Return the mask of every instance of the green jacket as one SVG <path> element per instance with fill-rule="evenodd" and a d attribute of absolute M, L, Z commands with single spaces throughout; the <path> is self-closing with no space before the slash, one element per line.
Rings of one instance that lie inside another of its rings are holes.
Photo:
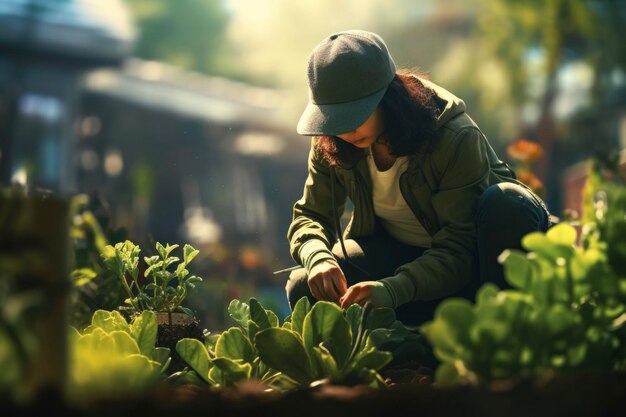
<path fill-rule="evenodd" d="M 469 284 L 478 282 L 477 270 L 478 262 L 475 225 L 475 213 L 481 193 L 490 185 L 505 181 L 518 182 L 513 171 L 499 159 L 482 132 L 466 113 L 463 101 L 444 89 L 430 82 L 422 80 L 446 104 L 437 121 L 438 136 L 427 153 L 419 153 L 410 157 L 408 169 L 400 178 L 400 189 L 408 205 L 432 238 L 432 247 L 412 262 L 399 266 L 392 277 L 379 277 L 390 292 L 395 307 L 410 301 L 439 299 L 450 295 Z M 309 270 L 317 263 L 324 260 L 334 260 L 331 249 L 337 238 L 334 232 L 334 219 L 342 214 L 348 197 L 353 205 L 352 217 L 344 233 L 345 239 L 376 235 L 378 226 L 372 204 L 372 184 L 366 160 L 362 158 L 353 169 L 332 168 L 315 148 L 315 139 L 313 139 L 308 164 L 308 174 L 302 198 L 294 204 L 292 223 L 288 231 L 292 258 Z M 335 212 L 331 198 L 330 169 L 335 169 Z"/>

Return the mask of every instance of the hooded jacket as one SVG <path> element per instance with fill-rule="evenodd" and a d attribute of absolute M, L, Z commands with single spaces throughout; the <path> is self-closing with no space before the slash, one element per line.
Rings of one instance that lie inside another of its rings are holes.
<path fill-rule="evenodd" d="M 400 189 L 409 207 L 432 238 L 432 246 L 412 262 L 399 266 L 392 277 L 373 277 L 382 281 L 390 293 L 394 308 L 410 301 L 428 301 L 446 297 L 470 285 L 479 285 L 475 219 L 475 212 L 482 192 L 491 185 L 505 181 L 520 183 L 511 169 L 499 159 L 482 132 L 466 112 L 464 102 L 446 90 L 427 80 L 420 80 L 433 91 L 444 106 L 436 122 L 438 136 L 428 151 L 410 156 L 408 168 L 400 178 Z M 381 226 L 377 221 L 372 202 L 372 183 L 366 160 L 362 159 L 351 170 L 329 165 L 314 145 L 317 139 L 313 138 L 308 163 L 308 174 L 302 198 L 294 204 L 293 218 L 288 231 L 291 256 L 309 271 L 317 263 L 326 260 L 336 261 L 330 249 L 337 238 L 334 227 L 335 219 L 343 213 L 347 197 L 353 204 L 352 214 L 343 236 L 344 240 L 375 235 Z M 335 194 L 336 208 L 332 204 L 331 189 Z"/>

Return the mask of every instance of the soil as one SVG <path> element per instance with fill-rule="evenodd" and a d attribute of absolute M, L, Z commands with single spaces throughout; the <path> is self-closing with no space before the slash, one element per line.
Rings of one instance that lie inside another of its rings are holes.
<path fill-rule="evenodd" d="M 29 406 L 19 406 L 0 400 L 0 408 L 3 416 L 22 415 L 57 415 L 83 417 L 115 416 L 120 417 L 145 415 L 153 417 L 191 415 L 205 415 L 245 417 L 262 416 L 287 417 L 382 416 L 402 416 L 406 415 L 463 417 L 468 416 L 493 417 L 551 417 L 560 416 L 575 417 L 614 416 L 623 415 L 626 390 L 626 373 L 607 374 L 583 374 L 573 377 L 554 378 L 547 380 L 529 380 L 518 384 L 479 388 L 467 387 L 445 389 L 418 382 L 391 385 L 388 389 L 375 389 L 364 387 L 346 387 L 326 385 L 287 393 L 267 392 L 265 386 L 255 381 L 249 381 L 235 388 L 212 389 L 188 385 L 160 387 L 141 396 L 103 400 L 80 408 L 68 406 L 52 393 L 44 393 Z"/>
<path fill-rule="evenodd" d="M 186 364 L 180 357 L 176 351 L 176 343 L 183 338 L 194 338 L 204 342 L 204 336 L 198 320 L 194 318 L 188 320 L 182 321 L 172 320 L 172 325 L 165 321 L 163 322 L 159 321 L 157 335 L 157 340 L 156 345 L 160 347 L 166 347 L 170 349 L 171 362 L 166 371 L 169 375 L 185 368 Z"/>

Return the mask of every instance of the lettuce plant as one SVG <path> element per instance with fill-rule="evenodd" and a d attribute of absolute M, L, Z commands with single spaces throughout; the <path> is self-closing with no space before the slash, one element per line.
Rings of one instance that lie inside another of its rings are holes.
<path fill-rule="evenodd" d="M 246 379 L 254 379 L 269 382 L 279 377 L 278 372 L 269 368 L 260 358 L 254 342 L 255 335 L 262 328 L 279 327 L 279 319 L 273 311 L 264 309 L 256 299 L 251 298 L 249 305 L 234 299 L 230 304 L 228 309 L 230 316 L 241 326 L 234 326 L 218 335 L 207 338 L 204 344 L 195 339 L 186 338 L 179 341 L 176 347 L 177 352 L 189 366 L 198 379 L 184 372 L 172 375 L 172 379 L 182 378 L 186 381 L 197 379 L 214 386 L 232 386 Z"/>
<path fill-rule="evenodd" d="M 156 314 L 151 311 L 144 311 L 129 324 L 118 311 L 97 310 L 93 315 L 91 324 L 81 332 L 70 326 L 69 343 L 70 359 L 68 388 L 69 398 L 78 402 L 97 397 L 111 397 L 135 393 L 153 386 L 160 379 L 170 362 L 170 352 L 168 348 L 155 347 L 157 332 Z"/>
<path fill-rule="evenodd" d="M 585 228 L 582 237 L 583 245 L 576 246 L 577 232 L 571 225 L 560 223 L 544 233 L 533 232 L 523 238 L 522 245 L 528 252 L 509 250 L 501 255 L 507 281 L 513 286 L 512 290 L 500 291 L 492 284 L 486 284 L 479 290 L 475 304 L 459 299 L 452 299 L 442 302 L 436 312 L 434 320 L 423 325 L 420 329 L 434 348 L 434 353 L 442 362 L 435 375 L 436 382 L 444 386 L 467 382 L 481 384 L 500 379 L 509 379 L 553 373 L 569 374 L 584 371 L 610 372 L 616 370 L 626 370 L 626 277 L 611 267 L 606 244 L 592 226 Z"/>
<path fill-rule="evenodd" d="M 305 296 L 296 305 L 292 314 L 281 324 L 275 313 L 265 309 L 252 297 L 249 305 L 234 299 L 229 306 L 229 313 L 238 324 L 219 335 L 214 344 L 210 343 L 203 344 L 196 340 L 184 339 L 178 342 L 177 351 L 189 365 L 205 382 L 215 385 L 231 385 L 250 378 L 260 379 L 275 389 L 284 390 L 325 382 L 334 384 L 353 385 L 361 384 L 379 387 L 386 385 L 378 371 L 393 360 L 393 349 L 400 351 L 409 344 L 424 349 L 418 341 L 419 336 L 411 332 L 398 321 L 392 309 L 353 305 L 345 311 L 335 304 L 327 302 L 318 302 L 312 307 Z"/>
<path fill-rule="evenodd" d="M 181 305 L 187 296 L 203 278 L 190 275 L 187 268 L 191 261 L 198 255 L 199 251 L 187 244 L 183 247 L 183 260 L 170 254 L 180 245 L 168 245 L 164 246 L 157 241 L 156 245 L 157 255 L 144 258 L 147 268 L 143 274 L 145 279 L 139 279 L 139 256 L 141 251 L 140 247 L 127 240 L 114 246 L 108 245 L 104 249 L 102 256 L 108 268 L 118 276 L 128 296 L 125 301 L 132 309 L 137 314 L 145 310 L 151 310 L 159 312 L 184 312 L 192 316 L 193 312 Z"/>

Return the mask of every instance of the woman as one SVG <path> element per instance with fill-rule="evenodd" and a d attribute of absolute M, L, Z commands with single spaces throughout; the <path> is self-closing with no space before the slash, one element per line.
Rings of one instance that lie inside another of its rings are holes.
<path fill-rule="evenodd" d="M 459 296 L 472 299 L 477 288 L 486 280 L 507 287 L 497 256 L 506 248 L 519 248 L 522 236 L 534 230 L 546 230 L 550 226 L 549 213 L 540 199 L 515 178 L 514 172 L 499 159 L 478 127 L 466 113 L 463 101 L 444 89 L 415 74 L 398 71 L 382 39 L 372 32 L 353 30 L 330 35 L 314 48 L 308 62 L 309 102 L 296 128 L 299 134 L 313 137 L 303 197 L 294 205 L 293 219 L 288 232 L 292 257 L 303 267 L 291 273 L 286 289 L 291 308 L 302 297 L 337 302 L 344 308 L 354 303 L 391 307 L 405 324 L 417 325 L 431 319 L 436 306 L 444 297 Z M 339 221 L 347 200 L 353 205 L 352 216 L 343 236 Z"/>

